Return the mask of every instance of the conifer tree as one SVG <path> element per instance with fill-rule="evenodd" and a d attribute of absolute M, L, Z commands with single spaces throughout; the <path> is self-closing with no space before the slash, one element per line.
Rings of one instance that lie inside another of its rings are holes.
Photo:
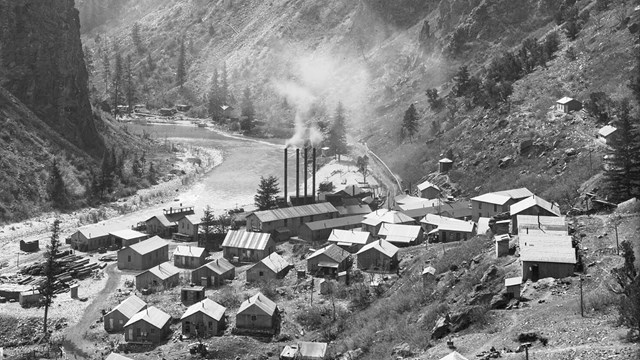
<path fill-rule="evenodd" d="M 110 59 L 108 53 L 109 52 L 104 49 L 102 49 L 102 54 L 101 58 L 103 69 L 103 78 L 105 85 L 105 92 L 108 92 L 109 88 L 109 84 L 111 79 L 111 70 Z"/>
<path fill-rule="evenodd" d="M 176 77 L 177 83 L 181 88 L 186 80 L 186 57 L 184 39 L 183 37 L 180 42 L 180 46 L 178 59 L 177 66 Z"/>
<path fill-rule="evenodd" d="M 245 87 L 244 94 L 241 107 L 241 116 L 247 117 L 243 121 L 241 125 L 242 130 L 249 131 L 253 130 L 253 123 L 255 115 L 255 111 L 251 97 L 251 93 L 249 87 Z"/>
<path fill-rule="evenodd" d="M 214 70 L 211 81 L 211 86 L 209 94 L 209 114 L 212 120 L 216 121 L 220 121 L 222 117 L 222 111 L 221 106 L 224 105 L 222 100 L 220 88 L 219 83 L 219 74 L 216 68 Z"/>
<path fill-rule="evenodd" d="M 133 77 L 132 64 L 132 60 L 131 55 L 127 55 L 124 66 L 124 78 L 125 96 L 129 111 L 130 113 L 133 108 L 135 100 L 135 83 Z"/>
<path fill-rule="evenodd" d="M 261 176 L 260 181 L 259 187 L 257 193 L 254 197 L 255 204 L 259 210 L 267 210 L 275 208 L 277 204 L 276 201 L 276 196 L 280 190 L 278 186 L 278 179 L 274 176 L 269 176 L 267 179 Z"/>
<path fill-rule="evenodd" d="M 198 238 L 198 246 L 203 247 L 207 247 L 205 246 L 211 237 L 215 220 L 214 214 L 209 205 L 208 204 L 204 210 L 203 218 L 202 216 L 201 220 L 202 236 Z"/>
<path fill-rule="evenodd" d="M 413 103 L 405 112 L 402 125 L 402 130 L 403 136 L 409 136 L 410 142 L 412 142 L 413 134 L 414 136 L 418 129 L 418 115 Z"/>
<path fill-rule="evenodd" d="M 346 128 L 346 124 L 345 113 L 343 105 L 339 101 L 335 114 L 333 123 L 330 129 L 328 138 L 331 149 L 340 161 L 340 155 L 347 153 Z"/>
<path fill-rule="evenodd" d="M 143 47 L 140 32 L 140 26 L 138 22 L 137 22 L 132 25 L 131 35 L 132 41 L 138 53 L 140 53 L 143 51 Z"/>
<path fill-rule="evenodd" d="M 155 185 L 157 182 L 157 173 L 155 168 L 153 162 L 150 162 L 150 164 L 147 177 L 150 183 Z"/>
<path fill-rule="evenodd" d="M 48 312 L 51 305 L 57 289 L 56 288 L 55 284 L 57 280 L 56 277 L 60 272 L 60 264 L 56 257 L 60 244 L 59 240 L 60 224 L 60 220 L 56 219 L 53 223 L 51 229 L 52 233 L 50 242 L 44 255 L 45 260 L 44 273 L 44 281 L 38 290 L 42 297 L 40 305 L 44 307 L 43 328 L 43 335 L 46 339 L 49 337 L 48 328 Z"/>
<path fill-rule="evenodd" d="M 611 145 L 612 149 L 609 154 L 607 163 L 605 167 L 605 177 L 612 200 L 626 200 L 634 196 L 640 196 L 640 132 L 638 119 L 633 117 L 632 113 L 632 109 L 628 99 L 624 99 L 616 103 L 616 119 L 615 123 L 616 131 L 616 138 Z"/>
<path fill-rule="evenodd" d="M 66 186 L 61 172 L 57 162 L 54 157 L 52 164 L 49 185 L 49 196 L 52 202 L 54 207 L 60 209 L 64 208 L 67 204 L 67 195 Z"/>
<path fill-rule="evenodd" d="M 112 97 L 114 114 L 117 116 L 119 113 L 118 106 L 120 102 L 122 94 L 122 87 L 123 69 L 122 58 L 120 52 L 118 48 L 116 48 L 115 51 L 114 72 L 113 75 L 112 83 L 113 99 Z"/>

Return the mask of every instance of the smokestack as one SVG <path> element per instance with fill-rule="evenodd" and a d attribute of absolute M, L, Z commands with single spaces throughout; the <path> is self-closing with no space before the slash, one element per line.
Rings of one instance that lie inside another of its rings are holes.
<path fill-rule="evenodd" d="M 300 187 L 299 183 L 300 179 L 300 149 L 296 147 L 296 200 L 298 201 L 300 193 Z"/>
<path fill-rule="evenodd" d="M 312 188 L 311 193 L 313 197 L 313 199 L 312 203 L 316 203 L 316 197 L 315 199 L 316 193 L 316 149 L 314 146 L 312 149 Z"/>
<path fill-rule="evenodd" d="M 306 177 L 308 173 L 308 148 L 309 147 L 305 146 L 304 151 L 304 169 L 303 173 L 304 177 L 304 204 L 307 204 L 308 190 L 308 182 Z"/>
<path fill-rule="evenodd" d="M 285 207 L 288 202 L 288 198 L 287 200 L 288 194 L 288 187 L 287 189 L 288 181 L 288 149 L 286 146 L 284 149 L 284 191 Z"/>

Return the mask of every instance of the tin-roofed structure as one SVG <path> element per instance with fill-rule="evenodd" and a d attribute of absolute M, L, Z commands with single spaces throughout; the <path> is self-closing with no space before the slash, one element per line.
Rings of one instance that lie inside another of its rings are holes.
<path fill-rule="evenodd" d="M 384 272 L 391 272 L 397 269 L 398 263 L 397 253 L 399 249 L 391 243 L 381 239 L 382 240 L 377 240 L 364 246 L 357 254 L 357 259 L 358 269 L 367 271 Z"/>
<path fill-rule="evenodd" d="M 420 197 L 427 199 L 434 199 L 438 198 L 441 194 L 441 192 L 440 188 L 436 185 L 428 181 L 425 181 L 417 185 L 417 189 L 420 194 Z"/>
<path fill-rule="evenodd" d="M 331 233 L 335 229 L 347 230 L 354 229 L 358 229 L 362 227 L 361 223 L 364 219 L 364 215 L 356 215 L 354 216 L 342 217 L 305 223 L 300 229 L 298 236 L 304 240 L 312 242 L 319 242 L 321 243 L 327 240 Z"/>
<path fill-rule="evenodd" d="M 247 222 L 246 229 L 253 231 L 270 233 L 279 229 L 287 229 L 290 236 L 297 236 L 301 225 L 310 222 L 335 218 L 339 216 L 339 212 L 332 204 L 328 203 L 320 203 L 297 206 L 261 211 L 257 211 L 247 216 Z"/>
<path fill-rule="evenodd" d="M 350 230 L 333 229 L 327 240 L 330 243 L 335 244 L 348 251 L 351 253 L 355 253 L 360 249 L 366 244 L 373 241 L 373 238 L 369 232 L 352 229 Z"/>
<path fill-rule="evenodd" d="M 255 262 L 260 260 L 275 251 L 275 242 L 269 233 L 253 232 L 242 230 L 230 230 L 227 234 L 222 244 L 223 255 L 226 259 L 247 262 Z"/>
<path fill-rule="evenodd" d="M 147 307 L 147 304 L 141 299 L 135 295 L 132 295 L 124 300 L 117 306 L 103 316 L 104 329 L 109 332 L 115 332 L 123 330 L 125 325 L 134 315 Z"/>
<path fill-rule="evenodd" d="M 395 210 L 379 209 L 365 216 L 365 218 L 362 222 L 362 230 L 370 232 L 374 237 L 378 236 L 378 233 L 383 223 L 392 224 L 415 224 L 415 220 L 401 212 Z"/>
<path fill-rule="evenodd" d="M 351 260 L 349 252 L 334 244 L 330 244 L 323 248 L 317 250 L 307 257 L 307 271 L 311 274 L 318 276 L 327 276 L 336 277 L 338 273 L 347 270 L 351 265 Z"/>
<path fill-rule="evenodd" d="M 417 225 L 391 224 L 384 223 L 379 230 L 379 237 L 397 246 L 413 246 L 422 243 L 423 237 L 423 230 L 421 226 Z"/>
<path fill-rule="evenodd" d="M 275 333 L 279 327 L 279 313 L 276 303 L 271 300 L 261 293 L 259 292 L 243 302 L 238 309 L 236 317 L 236 328 L 243 330 L 264 332 L 271 333 Z"/>
<path fill-rule="evenodd" d="M 209 337 L 223 334 L 226 325 L 225 318 L 226 308 L 211 299 L 205 298 L 205 299 L 190 306 L 184 313 L 181 318 L 182 330 L 182 334 L 195 337 Z"/>
<path fill-rule="evenodd" d="M 151 238 L 140 242 L 119 250 L 117 254 L 118 260 L 118 269 L 145 270 L 169 260 L 168 255 L 168 243 L 163 239 L 157 236 Z"/>
<path fill-rule="evenodd" d="M 123 229 L 109 232 L 109 234 L 113 243 L 120 248 L 129 246 L 144 240 L 150 236 L 147 234 L 130 229 Z"/>
<path fill-rule="evenodd" d="M 512 231 L 517 232 L 518 227 L 517 220 L 518 215 L 547 216 L 551 216 L 560 217 L 561 215 L 560 210 L 558 205 L 547 201 L 538 196 L 532 196 L 524 199 L 510 206 L 511 223 Z"/>
<path fill-rule="evenodd" d="M 191 275 L 192 283 L 198 284 L 205 287 L 213 286 L 215 287 L 223 285 L 225 280 L 233 280 L 235 277 L 235 266 L 226 259 L 224 258 L 218 258 L 192 271 Z"/>
<path fill-rule="evenodd" d="M 174 265 L 181 268 L 192 269 L 199 267 L 205 264 L 208 253 L 205 248 L 193 246 L 181 245 L 177 246 L 173 253 L 173 259 Z"/>
<path fill-rule="evenodd" d="M 246 278 L 247 282 L 266 281 L 272 280 L 285 277 L 289 271 L 293 266 L 291 263 L 275 252 L 274 252 L 269 255 L 252 266 L 246 271 Z"/>
<path fill-rule="evenodd" d="M 159 343 L 166 339 L 170 332 L 171 316 L 159 309 L 153 306 L 136 313 L 124 326 L 125 341 L 132 343 Z"/>
<path fill-rule="evenodd" d="M 149 269 L 135 276 L 135 288 L 141 291 L 145 289 L 157 291 L 159 290 L 171 288 L 179 284 L 180 280 L 180 269 L 176 267 L 169 262 L 165 262 Z"/>
<path fill-rule="evenodd" d="M 498 214 L 508 212 L 511 205 L 535 194 L 525 188 L 519 188 L 483 194 L 471 199 L 472 209 L 472 220 L 477 222 L 480 217 L 487 217 L 489 218 Z"/>

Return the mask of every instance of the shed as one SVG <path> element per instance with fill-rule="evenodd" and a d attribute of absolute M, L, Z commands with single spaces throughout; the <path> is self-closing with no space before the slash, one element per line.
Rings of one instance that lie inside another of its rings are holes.
<path fill-rule="evenodd" d="M 181 203 L 179 207 L 171 207 L 167 209 L 163 209 L 163 213 L 150 218 L 145 221 L 147 232 L 152 235 L 158 235 L 165 238 L 170 238 L 172 234 L 178 231 L 178 221 L 185 217 L 185 216 L 194 214 L 194 206 L 182 206 Z"/>
<path fill-rule="evenodd" d="M 425 181 L 417 185 L 417 189 L 419 193 L 421 198 L 430 199 L 435 199 L 440 197 L 441 193 L 441 192 L 440 188 L 436 185 L 428 181 Z"/>
<path fill-rule="evenodd" d="M 281 256 L 275 252 L 274 252 L 246 270 L 246 278 L 247 282 L 266 281 L 284 278 L 293 265 L 286 260 Z"/>
<path fill-rule="evenodd" d="M 365 231 L 357 231 L 353 229 L 349 230 L 333 229 L 327 240 L 330 243 L 335 244 L 348 251 L 351 253 L 354 253 L 361 249 L 365 245 L 373 241 L 371 234 Z"/>
<path fill-rule="evenodd" d="M 147 304 L 141 299 L 135 295 L 131 295 L 110 311 L 103 316 L 104 329 L 109 332 L 115 332 L 123 330 L 124 326 L 134 315 L 147 307 Z"/>
<path fill-rule="evenodd" d="M 300 229 L 305 223 L 335 218 L 339 216 L 339 212 L 332 204 L 328 203 L 320 203 L 297 206 L 261 211 L 257 211 L 247 216 L 246 220 L 247 222 L 246 226 L 247 230 L 268 233 L 270 233 L 278 229 L 284 228 L 288 229 L 291 236 L 297 236 Z"/>
<path fill-rule="evenodd" d="M 135 314 L 124 326 L 125 341 L 132 343 L 158 343 L 163 341 L 170 333 L 171 316 L 159 309 L 152 306 Z"/>
<path fill-rule="evenodd" d="M 354 229 L 358 229 L 362 227 L 361 223 L 364 219 L 364 215 L 356 215 L 354 216 L 342 217 L 305 223 L 300 229 L 298 236 L 301 239 L 312 242 L 323 242 L 327 240 L 334 229 L 347 230 Z"/>
<path fill-rule="evenodd" d="M 192 246 L 179 245 L 181 246 L 177 246 L 173 253 L 173 262 L 176 267 L 191 269 L 197 268 L 205 264 L 208 254 L 205 250 L 205 248 Z"/>
<path fill-rule="evenodd" d="M 422 273 L 423 287 L 427 287 L 435 283 L 436 279 L 435 274 L 436 276 L 436 270 L 433 266 L 429 266 L 424 269 L 423 269 Z"/>
<path fill-rule="evenodd" d="M 576 258 L 575 250 L 571 251 L 561 252 L 557 249 L 550 248 L 546 250 L 531 249 L 521 253 L 520 257 L 522 262 L 523 279 L 530 279 L 536 281 L 541 278 L 551 277 L 556 278 L 562 278 L 572 276 L 575 270 Z"/>
<path fill-rule="evenodd" d="M 597 139 L 603 143 L 609 145 L 611 145 L 616 141 L 618 133 L 616 127 L 609 125 L 605 125 L 605 126 L 601 128 L 598 132 Z"/>
<path fill-rule="evenodd" d="M 111 240 L 118 248 L 127 247 L 144 240 L 150 236 L 147 234 L 130 229 L 123 229 L 109 232 L 109 236 L 111 237 Z"/>
<path fill-rule="evenodd" d="M 40 305 L 41 301 L 42 301 L 43 297 L 37 289 L 32 290 L 24 291 L 19 293 L 19 300 L 18 298 L 19 303 L 23 308 L 27 308 Z"/>
<path fill-rule="evenodd" d="M 351 258 L 349 252 L 334 244 L 330 244 L 314 252 L 309 256 L 307 258 L 307 270 L 311 275 L 318 276 L 327 276 L 336 277 L 338 273 L 346 270 L 351 267 Z"/>
<path fill-rule="evenodd" d="M 165 262 L 149 269 L 135 276 L 135 285 L 137 290 L 147 289 L 155 291 L 158 291 L 171 288 L 179 284 L 180 280 L 180 270 L 169 262 Z"/>
<path fill-rule="evenodd" d="M 117 252 L 118 269 L 145 270 L 169 260 L 168 255 L 168 243 L 163 239 L 157 236 L 151 238 L 122 249 Z"/>
<path fill-rule="evenodd" d="M 452 169 L 453 164 L 453 160 L 446 158 L 442 158 L 444 159 L 439 160 L 438 166 L 439 164 L 438 170 L 439 168 L 439 173 L 446 173 Z"/>
<path fill-rule="evenodd" d="M 29 252 L 35 252 L 39 251 L 39 240 L 34 240 L 30 241 L 20 240 L 20 251 Z"/>
<path fill-rule="evenodd" d="M 497 257 L 507 256 L 509 253 L 509 246 L 510 238 L 509 234 L 503 234 L 501 235 L 495 235 L 494 238 L 496 254 L 496 258 Z"/>
<path fill-rule="evenodd" d="M 561 111 L 565 113 L 568 113 L 572 111 L 577 111 L 581 109 L 582 109 L 582 103 L 579 101 L 569 97 L 564 97 L 556 101 L 556 110 Z"/>
<path fill-rule="evenodd" d="M 225 316 L 226 308 L 211 299 L 205 298 L 205 299 L 190 306 L 181 317 L 182 330 L 182 334 L 194 337 L 198 337 L 205 338 L 213 336 L 221 335 L 224 331 L 226 325 Z"/>
<path fill-rule="evenodd" d="M 560 217 L 561 215 L 560 210 L 558 205 L 547 201 L 538 196 L 532 196 L 524 199 L 510 206 L 511 225 L 512 229 L 516 234 L 518 229 L 517 218 L 518 215 L 549 216 L 553 216 Z"/>
<path fill-rule="evenodd" d="M 300 355 L 299 359 L 304 360 L 324 360 L 326 355 L 327 347 L 327 343 L 319 342 L 300 342 L 298 345 L 298 350 Z"/>
<path fill-rule="evenodd" d="M 505 279 L 505 284 L 507 295 L 509 298 L 513 298 L 517 300 L 521 299 L 520 298 L 520 295 L 522 279 L 521 277 L 511 277 L 513 278 L 509 278 Z"/>
<path fill-rule="evenodd" d="M 192 271 L 191 278 L 192 283 L 200 284 L 206 287 L 212 286 L 217 287 L 223 285 L 225 280 L 233 280 L 235 277 L 235 266 L 226 259 L 220 258 L 212 261 Z"/>
<path fill-rule="evenodd" d="M 227 234 L 222 244 L 223 256 L 227 259 L 232 260 L 236 257 L 238 261 L 245 262 L 257 262 L 275 251 L 276 246 L 274 241 L 269 233 L 253 232 L 242 230 L 230 230 Z"/>
<path fill-rule="evenodd" d="M 279 329 L 279 315 L 276 303 L 269 299 L 264 295 L 259 292 L 243 302 L 238 309 L 236 317 L 236 328 L 252 331 L 266 332 L 271 334 L 276 333 Z"/>
<path fill-rule="evenodd" d="M 391 224 L 384 223 L 379 230 L 379 237 L 397 246 L 413 246 L 422 243 L 423 239 L 423 230 L 421 226 L 417 225 Z"/>
<path fill-rule="evenodd" d="M 191 286 L 189 287 L 185 287 L 181 289 L 181 302 L 185 305 L 190 305 L 200 301 L 205 298 L 205 286 Z"/>
<path fill-rule="evenodd" d="M 466 240 L 475 235 L 476 231 L 476 223 L 469 221 L 465 221 L 431 214 L 427 214 L 421 222 L 425 233 L 426 231 L 429 242 L 445 242 Z"/>
<path fill-rule="evenodd" d="M 364 246 L 357 254 L 357 259 L 358 269 L 367 271 L 386 272 L 391 272 L 396 270 L 398 266 L 398 248 L 385 240 L 378 240 Z"/>

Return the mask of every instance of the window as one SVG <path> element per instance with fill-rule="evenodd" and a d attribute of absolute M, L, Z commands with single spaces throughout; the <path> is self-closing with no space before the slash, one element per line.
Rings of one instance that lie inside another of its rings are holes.
<path fill-rule="evenodd" d="M 499 211 L 497 210 L 497 206 L 498 205 L 494 204 L 494 212 L 495 212 Z"/>
<path fill-rule="evenodd" d="M 123 324 L 123 320 L 121 318 L 119 321 L 120 326 L 121 325 Z"/>
<path fill-rule="evenodd" d="M 285 227 L 288 226 L 288 219 L 284 219 L 284 225 Z"/>
<path fill-rule="evenodd" d="M 131 262 L 131 255 L 128 255 L 127 259 L 129 259 L 126 261 Z"/>
<path fill-rule="evenodd" d="M 251 315 L 251 321 L 256 321 L 257 319 L 256 315 Z"/>
<path fill-rule="evenodd" d="M 478 202 L 478 208 L 481 209 L 482 209 L 482 202 Z"/>
<path fill-rule="evenodd" d="M 259 271 L 259 275 L 260 277 L 264 276 L 264 272 L 263 271 Z"/>
<path fill-rule="evenodd" d="M 155 334 L 155 329 L 153 328 L 151 328 L 150 332 L 151 334 Z"/>
<path fill-rule="evenodd" d="M 213 328 L 213 322 L 209 321 L 208 324 L 209 328 Z"/>

